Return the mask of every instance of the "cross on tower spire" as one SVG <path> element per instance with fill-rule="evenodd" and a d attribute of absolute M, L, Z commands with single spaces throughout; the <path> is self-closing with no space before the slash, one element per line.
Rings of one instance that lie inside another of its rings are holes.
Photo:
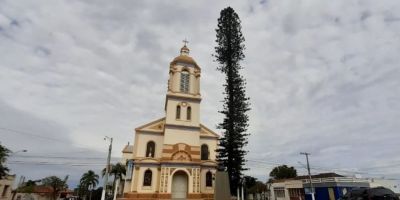
<path fill-rule="evenodd" d="M 189 42 L 186 38 L 183 40 L 184 46 L 188 46 L 187 45 Z"/>
<path fill-rule="evenodd" d="M 181 51 L 181 55 L 189 55 L 189 51 L 190 51 L 188 47 L 187 46 L 187 45 L 189 42 L 186 38 L 182 41 L 184 44 L 183 48 L 182 46 L 180 53 Z"/>

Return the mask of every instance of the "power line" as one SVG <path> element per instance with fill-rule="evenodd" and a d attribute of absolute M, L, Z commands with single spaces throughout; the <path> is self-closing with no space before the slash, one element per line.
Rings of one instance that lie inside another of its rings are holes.
<path fill-rule="evenodd" d="M 9 128 L 4 127 L 0 127 L 1 130 L 4 130 L 9 132 L 13 132 L 19 134 L 32 136 L 44 139 L 60 142 L 65 143 L 65 140 L 62 140 L 55 138 L 43 136 L 36 134 L 29 133 L 24 131 L 21 131 Z"/>
<path fill-rule="evenodd" d="M 0 127 L 0 130 L 4 130 L 7 133 L 11 132 L 23 135 L 25 135 L 33 137 L 36 139 L 39 139 L 37 138 L 53 141 L 60 142 L 64 144 L 66 143 L 65 140 L 63 140 L 56 138 L 45 136 L 44 136 L 37 134 L 31 133 L 24 131 L 17 130 L 10 128 L 4 127 Z M 92 149 L 86 146 L 84 146 L 73 144 L 77 147 L 82 149 L 86 149 L 92 151 L 93 151 Z"/>
<path fill-rule="evenodd" d="M 380 173 L 368 172 L 357 170 L 353 170 L 339 169 L 316 166 L 312 166 L 314 167 L 310 167 L 310 169 L 321 171 L 333 171 L 346 173 L 361 174 L 369 175 L 380 176 L 384 175 L 386 174 Z M 280 163 L 268 162 L 260 160 L 257 160 L 247 159 L 247 161 L 253 162 L 261 164 L 265 164 L 267 166 L 274 166 L 285 165 L 284 163 Z M 304 167 L 296 164 L 293 165 L 291 164 L 285 164 L 287 165 L 291 165 L 297 167 Z"/>
<path fill-rule="evenodd" d="M 104 160 L 104 158 L 102 157 L 81 157 L 63 156 L 54 156 L 36 155 L 16 155 L 12 157 L 23 158 L 46 158 L 63 159 L 78 159 L 76 160 L 83 159 L 100 160 Z M 118 157 L 112 157 L 111 159 L 115 160 L 120 159 L 122 158 Z"/>
<path fill-rule="evenodd" d="M 43 162 L 36 162 L 18 161 L 11 161 L 7 163 L 13 165 L 52 165 L 75 166 L 104 166 L 104 163 L 61 163 Z"/>

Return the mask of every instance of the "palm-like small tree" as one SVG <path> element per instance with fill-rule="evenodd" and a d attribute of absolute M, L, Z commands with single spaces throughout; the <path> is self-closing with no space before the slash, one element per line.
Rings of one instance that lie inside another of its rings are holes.
<path fill-rule="evenodd" d="M 126 169 L 125 165 L 124 165 L 120 163 L 116 163 L 118 164 L 114 165 L 111 171 L 111 172 L 114 176 L 114 183 L 116 179 L 119 179 L 121 181 L 124 175 L 125 177 L 126 173 Z"/>
<path fill-rule="evenodd" d="M 99 182 L 99 180 L 98 182 L 99 177 L 94 171 L 90 170 L 89 171 L 83 174 L 80 180 L 80 183 L 82 187 L 89 191 L 89 200 L 91 200 L 91 197 L 92 191 L 96 186 Z"/>
<path fill-rule="evenodd" d="M 122 163 L 118 163 L 116 164 L 111 164 L 109 170 L 110 168 L 109 174 L 113 176 L 114 176 L 113 184 L 113 188 L 115 188 L 115 186 L 116 180 L 120 180 L 120 183 L 122 179 L 126 174 L 126 167 Z M 105 167 L 102 171 L 102 175 L 104 178 L 106 171 Z"/>

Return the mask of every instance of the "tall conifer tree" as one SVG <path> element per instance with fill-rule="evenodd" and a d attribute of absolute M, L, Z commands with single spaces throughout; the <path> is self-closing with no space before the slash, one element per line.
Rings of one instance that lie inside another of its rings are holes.
<path fill-rule="evenodd" d="M 248 115 L 245 113 L 250 110 L 248 99 L 245 94 L 245 81 L 239 72 L 241 68 L 240 62 L 246 57 L 243 52 L 245 48 L 244 43 L 245 39 L 241 32 L 241 26 L 239 16 L 230 6 L 221 11 L 216 32 L 217 37 L 216 41 L 218 45 L 215 48 L 216 54 L 214 55 L 219 65 L 217 70 L 222 72 L 226 76 L 224 85 L 225 89 L 224 93 L 225 95 L 223 102 L 223 110 L 219 112 L 224 115 L 223 123 L 218 124 L 218 128 L 225 131 L 219 142 L 219 146 L 217 149 L 217 157 L 220 167 L 228 172 L 230 181 L 231 192 L 234 196 L 244 169 L 245 161 L 244 157 L 247 152 L 244 148 L 247 142 Z"/>

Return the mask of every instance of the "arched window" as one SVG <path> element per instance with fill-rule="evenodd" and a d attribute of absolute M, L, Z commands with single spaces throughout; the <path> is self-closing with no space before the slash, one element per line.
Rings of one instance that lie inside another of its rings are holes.
<path fill-rule="evenodd" d="M 181 112 L 181 108 L 179 104 L 176 109 L 176 119 L 180 119 Z"/>
<path fill-rule="evenodd" d="M 180 91 L 186 93 L 190 92 L 189 91 L 189 85 L 190 79 L 190 75 L 188 71 L 185 70 L 181 72 L 180 85 Z"/>
<path fill-rule="evenodd" d="M 209 158 L 209 153 L 208 146 L 205 144 L 204 143 L 201 147 L 201 160 L 208 160 Z"/>
<path fill-rule="evenodd" d="M 191 120 L 191 108 L 190 105 L 187 109 L 187 120 Z"/>
<path fill-rule="evenodd" d="M 144 174 L 143 185 L 144 186 L 151 186 L 152 180 L 152 171 L 149 169 L 147 169 Z"/>
<path fill-rule="evenodd" d="M 153 141 L 149 141 L 147 144 L 146 151 L 146 157 L 153 157 L 154 159 L 155 149 L 155 143 Z"/>
<path fill-rule="evenodd" d="M 206 174 L 206 187 L 212 187 L 212 174 L 209 170 Z"/>

